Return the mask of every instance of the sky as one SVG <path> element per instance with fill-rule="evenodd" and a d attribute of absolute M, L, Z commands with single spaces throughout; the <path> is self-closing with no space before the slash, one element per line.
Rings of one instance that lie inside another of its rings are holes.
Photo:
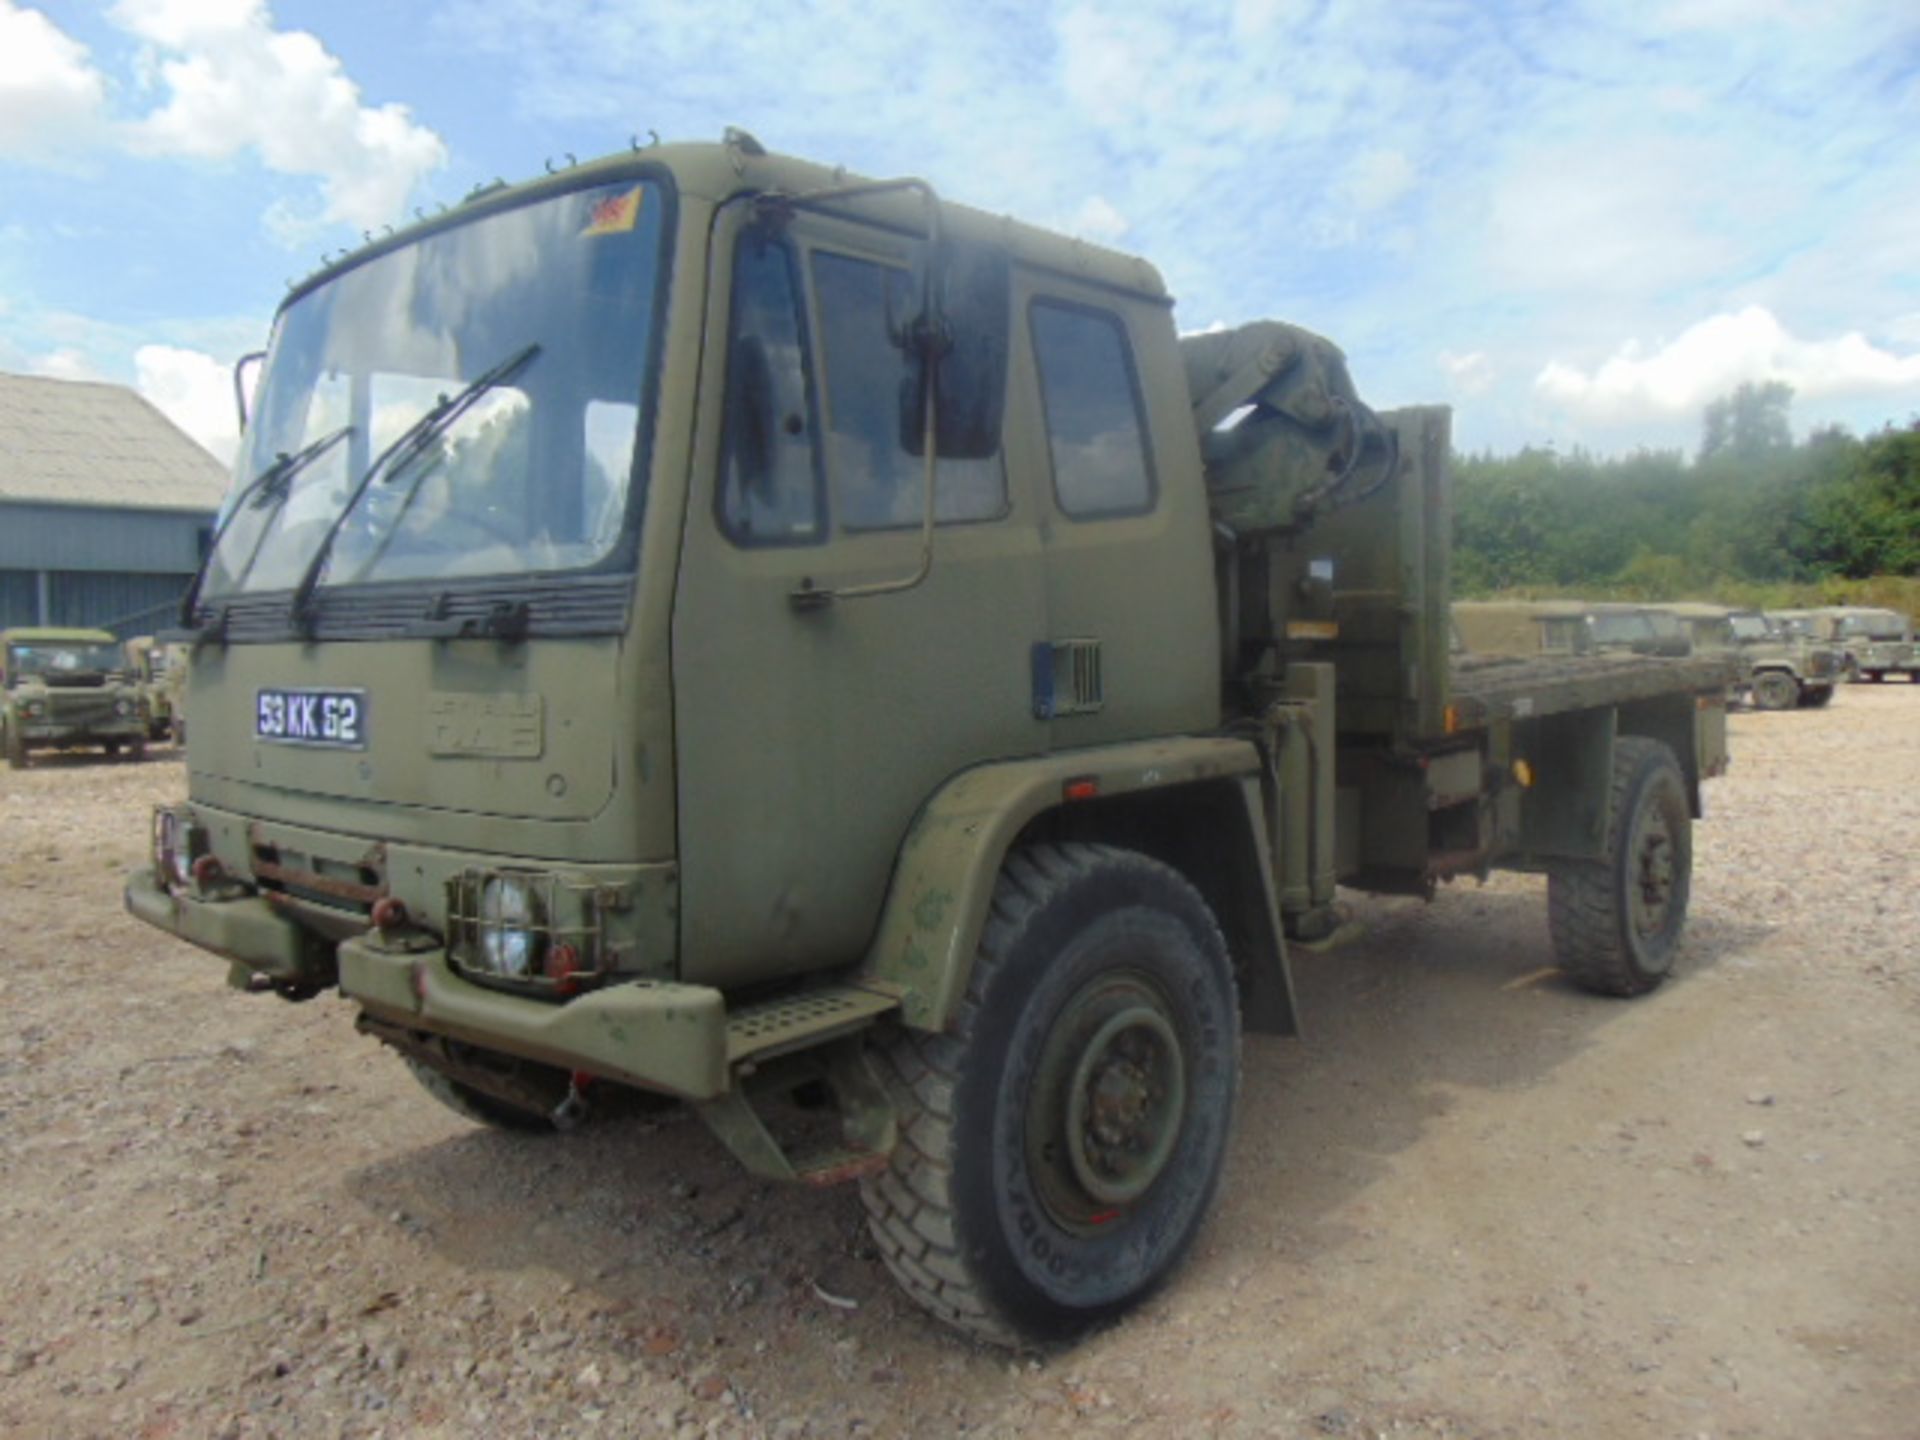
<path fill-rule="evenodd" d="M 0 370 L 133 384 L 223 459 L 236 444 L 230 365 L 262 342 L 285 289 L 333 253 L 484 184 L 661 138 L 714 139 L 736 124 L 768 146 L 874 176 L 923 175 L 945 196 L 1145 256 L 1165 274 L 1183 331 L 1278 317 L 1322 332 L 1345 349 L 1360 393 L 1374 404 L 1451 403 L 1456 447 L 1467 451 L 1695 449 L 1703 406 L 1746 380 L 1790 383 L 1796 435 L 1837 423 L 1859 434 L 1920 420 L 1920 12 L 1910 0 L 1224 0 L 749 3 L 729 0 L 0 0 Z"/>

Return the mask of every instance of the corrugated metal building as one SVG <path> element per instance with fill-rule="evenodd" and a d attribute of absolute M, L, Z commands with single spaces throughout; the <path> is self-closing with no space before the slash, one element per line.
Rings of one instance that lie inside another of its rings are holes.
<path fill-rule="evenodd" d="M 135 391 L 117 385 L 0 374 L 0 627 L 31 624 L 100 626 L 125 636 L 164 628 L 201 559 L 228 476 L 220 463 Z"/>

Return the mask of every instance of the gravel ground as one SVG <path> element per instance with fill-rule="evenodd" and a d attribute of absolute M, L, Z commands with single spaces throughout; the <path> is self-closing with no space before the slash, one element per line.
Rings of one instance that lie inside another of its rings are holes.
<path fill-rule="evenodd" d="M 1602 1001 L 1569 988 L 1550 971 L 1542 882 L 1515 876 L 1451 889 L 1435 903 L 1363 902 L 1368 936 L 1341 953 L 1295 958 L 1308 1038 L 1248 1041 L 1241 1118 L 1218 1213 L 1179 1279 L 1127 1321 L 1062 1354 L 1016 1358 L 959 1342 L 895 1296 L 863 1232 L 852 1193 L 778 1190 L 745 1177 L 693 1121 L 636 1116 L 534 1141 L 476 1129 L 432 1103 L 331 997 L 297 1007 L 224 989 L 220 963 L 135 924 L 118 907 L 119 876 L 143 856 L 148 805 L 182 791 L 181 765 L 49 758 L 0 784 L 0 1432 L 25 1436 L 706 1436 L 998 1435 L 1891 1437 L 1920 1435 L 1920 979 L 1913 944 L 1920 927 L 1920 686 L 1851 687 L 1827 711 L 1735 716 L 1735 773 L 1710 787 L 1686 951 L 1674 982 L 1642 1002 Z"/>

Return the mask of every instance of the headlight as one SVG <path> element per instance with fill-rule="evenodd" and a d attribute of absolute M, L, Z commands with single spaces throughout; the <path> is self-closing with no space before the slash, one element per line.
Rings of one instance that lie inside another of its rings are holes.
<path fill-rule="evenodd" d="M 453 965 L 481 983 L 510 982 L 516 987 L 565 998 L 606 979 L 611 956 L 604 937 L 601 889 L 590 880 L 543 871 L 471 868 L 448 880 L 447 949 Z"/>
<path fill-rule="evenodd" d="M 46 712 L 46 701 L 38 699 L 30 699 L 25 704 L 24 709 L 27 716 L 37 718 L 44 716 Z"/>
<path fill-rule="evenodd" d="M 133 714 L 134 707 L 131 701 L 125 698 L 120 698 L 115 705 L 115 713 L 122 718 L 129 717 Z"/>
<path fill-rule="evenodd" d="M 532 885 L 524 878 L 511 875 L 495 875 L 484 884 L 478 909 L 478 949 L 482 968 L 508 978 L 524 978 L 534 973 L 538 947 L 538 915 Z"/>

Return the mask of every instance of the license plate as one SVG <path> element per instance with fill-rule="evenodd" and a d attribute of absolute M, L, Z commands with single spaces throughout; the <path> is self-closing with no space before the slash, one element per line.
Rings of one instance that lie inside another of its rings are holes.
<path fill-rule="evenodd" d="M 349 749 L 365 749 L 367 708 L 364 690 L 268 689 L 258 691 L 256 713 L 256 737 L 264 741 Z"/>

